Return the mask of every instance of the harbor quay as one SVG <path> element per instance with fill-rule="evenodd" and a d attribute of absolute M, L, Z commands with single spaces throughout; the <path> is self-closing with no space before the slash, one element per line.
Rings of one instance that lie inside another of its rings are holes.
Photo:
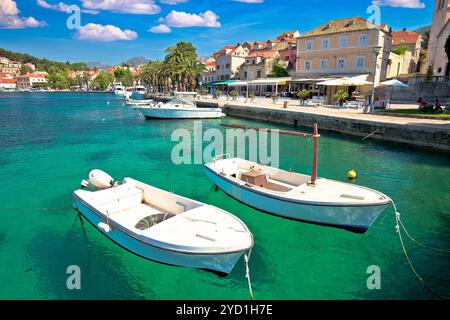
<path fill-rule="evenodd" d="M 286 108 L 283 102 L 275 103 L 264 101 L 255 101 L 251 102 L 217 99 L 195 99 L 198 107 L 221 107 L 224 113 L 231 116 L 296 126 L 311 127 L 313 123 L 317 123 L 321 129 L 380 141 L 402 143 L 422 148 L 430 148 L 446 152 L 450 152 L 450 120 L 430 119 L 388 115 L 383 113 L 365 114 L 363 110 L 345 109 L 337 109 L 331 106 L 317 107 L 300 107 L 298 101 L 289 101 Z M 157 101 L 168 101 L 171 97 L 164 95 L 150 95 L 149 97 Z"/>

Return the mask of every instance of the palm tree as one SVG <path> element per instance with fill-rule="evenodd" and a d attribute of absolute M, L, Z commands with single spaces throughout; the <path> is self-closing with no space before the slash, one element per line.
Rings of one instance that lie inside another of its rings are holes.
<path fill-rule="evenodd" d="M 196 86 L 196 79 L 198 75 L 205 71 L 204 65 L 198 61 L 195 47 L 191 43 L 185 42 L 180 42 L 174 46 L 170 47 L 166 50 L 166 58 L 162 61 L 152 61 L 147 64 L 140 76 L 141 81 L 151 86 L 159 92 L 163 92 L 167 93 L 169 89 L 173 91 L 177 88 L 179 91 L 194 90 Z"/>

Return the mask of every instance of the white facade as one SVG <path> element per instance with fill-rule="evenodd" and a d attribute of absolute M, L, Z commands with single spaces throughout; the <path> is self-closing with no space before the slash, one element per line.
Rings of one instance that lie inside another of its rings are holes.
<path fill-rule="evenodd" d="M 246 57 L 249 51 L 240 45 L 236 47 L 227 47 L 223 49 L 217 54 L 216 59 L 216 69 L 213 75 L 215 81 L 221 81 L 233 79 L 235 78 L 238 72 L 239 67 L 246 62 Z"/>
<path fill-rule="evenodd" d="M 43 76 L 39 75 L 23 75 L 25 76 L 21 76 L 17 77 L 17 89 L 28 89 L 32 88 L 35 83 L 47 83 L 47 79 Z"/>
<path fill-rule="evenodd" d="M 15 90 L 17 88 L 16 81 L 12 79 L 0 79 L 0 90 Z"/>
<path fill-rule="evenodd" d="M 9 63 L 9 59 L 5 57 L 0 57 L 0 64 L 8 65 Z"/>

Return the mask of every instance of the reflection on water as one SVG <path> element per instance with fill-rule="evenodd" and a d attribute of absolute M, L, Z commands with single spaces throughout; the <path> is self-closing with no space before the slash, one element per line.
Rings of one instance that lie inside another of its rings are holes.
<path fill-rule="evenodd" d="M 359 235 L 341 230 L 292 221 L 264 214 L 237 202 L 216 189 L 205 176 L 201 165 L 174 166 L 169 159 L 174 143 L 169 140 L 174 129 L 183 128 L 193 132 L 193 121 L 145 121 L 132 110 L 122 106 L 122 101 L 112 95 L 86 94 L 0 93 L 0 167 L 4 184 L 0 184 L 0 260 L 3 266 L 0 270 L 0 298 L 128 299 L 248 299 L 248 291 L 243 260 L 239 261 L 234 271 L 226 278 L 204 271 L 168 266 L 142 259 L 117 246 L 86 222 L 82 226 L 71 206 L 71 194 L 92 168 L 104 169 L 117 179 L 129 176 L 168 190 L 220 207 L 238 216 L 248 225 L 255 237 L 255 246 L 250 263 L 253 290 L 257 299 L 373 299 L 432 298 L 409 270 L 398 242 L 392 208 L 384 211 L 367 234 Z M 430 151 L 422 151 L 395 144 L 385 144 L 322 131 L 320 143 L 319 176 L 345 181 L 348 170 L 355 169 L 359 175 L 356 183 L 380 190 L 394 198 L 408 228 L 420 241 L 439 247 L 450 247 L 449 179 L 450 169 L 448 156 Z M 450 264 L 447 256 L 407 244 L 418 271 L 430 284 L 448 295 L 450 290 Z M 280 136 L 280 167 L 310 173 L 312 143 L 294 137 Z M 68 265 L 79 265 L 82 273 L 82 291 L 70 291 L 65 288 Z M 382 290 L 369 291 L 366 286 L 367 268 L 370 264 L 380 266 L 382 274 Z M 226 118 L 224 122 L 294 130 L 288 126 Z M 223 131 L 220 120 L 203 121 L 203 131 L 213 127 Z"/>

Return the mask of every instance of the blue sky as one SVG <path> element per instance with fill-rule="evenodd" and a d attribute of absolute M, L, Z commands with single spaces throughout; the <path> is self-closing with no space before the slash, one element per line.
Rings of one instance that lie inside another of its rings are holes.
<path fill-rule="evenodd" d="M 58 61 L 99 61 L 110 64 L 120 63 L 133 56 L 143 56 L 153 59 L 163 58 L 165 48 L 181 40 L 190 41 L 197 47 L 200 55 L 208 55 L 226 45 L 247 41 L 263 41 L 273 38 L 282 31 L 297 30 L 305 32 L 332 19 L 356 16 L 368 17 L 367 8 L 374 2 L 379 2 L 381 10 L 381 22 L 390 25 L 395 31 L 404 28 L 414 29 L 431 23 L 434 1 L 430 0 L 238 0 L 0 0 L 0 47 Z M 83 11 L 81 15 L 81 29 L 68 30 L 65 22 L 69 16 L 64 5 L 78 5 Z"/>

